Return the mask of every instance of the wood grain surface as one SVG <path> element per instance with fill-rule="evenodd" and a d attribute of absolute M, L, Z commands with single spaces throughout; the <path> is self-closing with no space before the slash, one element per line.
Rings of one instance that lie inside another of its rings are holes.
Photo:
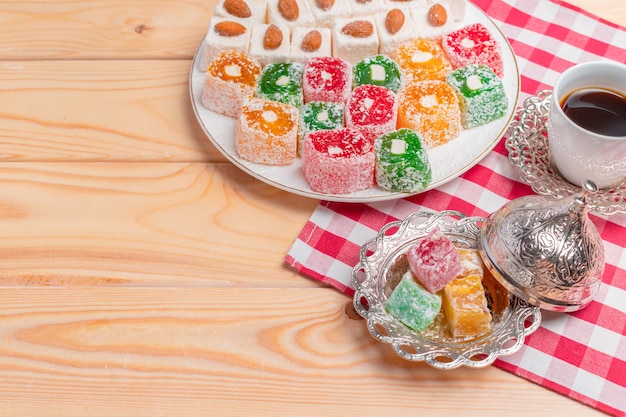
<path fill-rule="evenodd" d="M 319 202 L 277 190 L 241 172 L 213 148 L 198 125 L 190 103 L 188 81 L 191 60 L 207 28 L 216 0 L 49 0 L 0 1 L 0 383 L 0 415 L 10 417 L 224 416 L 508 416 L 603 415 L 595 410 L 494 367 L 444 372 L 400 359 L 389 347 L 375 341 L 350 308 L 350 300 L 335 290 L 296 273 L 283 264 L 285 253 Z M 617 23 L 626 24 L 626 5 L 620 0 L 571 0 L 575 4 Z"/>

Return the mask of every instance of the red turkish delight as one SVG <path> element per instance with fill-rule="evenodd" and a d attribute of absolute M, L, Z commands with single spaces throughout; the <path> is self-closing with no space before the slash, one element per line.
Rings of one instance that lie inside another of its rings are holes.
<path fill-rule="evenodd" d="M 500 47 L 497 41 L 485 26 L 480 23 L 474 23 L 447 34 L 442 38 L 442 47 L 451 62 L 456 69 L 462 67 L 472 64 L 482 64 L 491 68 L 499 77 L 503 77 L 504 73 L 503 63 L 500 51 Z"/>
<path fill-rule="evenodd" d="M 308 60 L 305 66 L 303 77 L 303 92 L 305 102 L 321 101 L 326 102 L 346 102 L 352 89 L 352 71 L 350 65 L 346 62 L 339 58 L 333 57 L 315 57 Z"/>
<path fill-rule="evenodd" d="M 335 130 L 319 130 L 308 133 L 304 139 L 302 151 L 302 167 L 304 176 L 313 190 L 320 193 L 343 194 L 370 188 L 374 185 L 374 175 L 375 157 L 373 144 L 362 135 L 358 130 L 350 128 L 343 128 Z"/>
<path fill-rule="evenodd" d="M 366 138 L 372 142 L 380 135 L 396 130 L 398 103 L 395 93 L 385 87 L 374 85 L 361 85 L 353 90 L 346 105 L 345 114 L 345 121 L 346 127 L 351 127 L 360 130 Z"/>
<path fill-rule="evenodd" d="M 435 293 L 443 289 L 447 284 L 458 276 L 462 270 L 462 264 L 457 250 L 451 240 L 436 227 L 426 236 L 418 240 L 410 246 L 407 255 L 409 266 L 411 271 L 422 285 L 431 293 Z"/>

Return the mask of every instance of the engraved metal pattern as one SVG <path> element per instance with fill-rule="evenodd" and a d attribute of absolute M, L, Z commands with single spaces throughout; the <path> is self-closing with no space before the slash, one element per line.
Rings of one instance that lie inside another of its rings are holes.
<path fill-rule="evenodd" d="M 604 249 L 601 237 L 587 215 L 586 200 L 596 191 L 592 183 L 586 183 L 588 189 L 568 198 L 556 200 L 541 196 L 529 196 L 516 199 L 488 217 L 481 230 L 481 250 L 484 258 L 500 282 L 518 297 L 546 309 L 558 311 L 575 311 L 585 307 L 598 292 L 604 267 Z"/>
<path fill-rule="evenodd" d="M 412 361 L 422 361 L 438 369 L 452 369 L 460 366 L 483 367 L 492 364 L 498 356 L 512 354 L 520 349 L 526 337 L 539 327 L 541 320 L 540 309 L 505 291 L 503 287 L 501 292 L 487 295 L 493 319 L 491 332 L 473 339 L 455 339 L 444 329 L 443 312 L 428 329 L 418 333 L 405 326 L 386 311 L 385 304 L 394 287 L 408 268 L 406 253 L 411 245 L 437 227 L 459 247 L 478 248 L 479 228 L 484 219 L 479 217 L 468 217 L 458 211 L 444 211 L 439 213 L 420 212 L 412 214 L 403 220 L 389 223 L 380 230 L 376 237 L 363 245 L 360 252 L 360 262 L 353 268 L 352 283 L 355 290 L 354 305 L 358 313 L 365 318 L 369 332 L 379 341 L 389 344 L 400 357 Z"/>
<path fill-rule="evenodd" d="M 536 193 L 557 198 L 567 197 L 579 192 L 581 188 L 573 185 L 564 179 L 552 165 L 548 141 L 548 135 L 547 122 L 550 105 L 551 91 L 543 91 L 526 99 L 522 108 L 518 110 L 507 131 L 508 136 L 505 142 L 505 146 L 509 154 L 509 159 L 512 164 L 520 168 L 520 176 L 523 181 L 531 186 Z M 611 188 L 605 188 L 589 196 L 587 203 L 588 209 L 596 213 L 607 215 L 618 213 L 626 213 L 626 181 Z"/>

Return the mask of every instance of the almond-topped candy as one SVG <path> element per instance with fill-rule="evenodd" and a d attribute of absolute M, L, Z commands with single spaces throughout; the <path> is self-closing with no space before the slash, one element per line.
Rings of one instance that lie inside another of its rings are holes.
<path fill-rule="evenodd" d="M 447 11 L 441 4 L 437 3 L 430 7 L 427 17 L 429 24 L 435 27 L 442 26 L 447 22 Z"/>
<path fill-rule="evenodd" d="M 264 36 L 263 43 L 264 48 L 268 50 L 274 50 L 278 48 L 282 44 L 283 40 L 283 36 L 282 32 L 279 27 L 274 24 L 270 24 L 267 28 Z"/>
<path fill-rule="evenodd" d="M 248 5 L 245 0 L 225 0 L 223 6 L 226 11 L 230 14 L 237 17 L 242 18 L 247 18 L 252 15 L 251 11 Z"/>
<path fill-rule="evenodd" d="M 322 37 L 321 33 L 317 30 L 310 30 L 304 37 L 301 44 L 301 48 L 306 52 L 313 52 L 319 49 L 322 43 Z"/>
<path fill-rule="evenodd" d="M 300 13 L 298 3 L 294 0 L 278 0 L 278 9 L 283 18 L 289 21 L 296 21 L 299 17 Z"/>
<path fill-rule="evenodd" d="M 387 30 L 390 34 L 394 34 L 398 32 L 403 26 L 405 21 L 405 16 L 403 12 L 399 9 L 396 8 L 391 10 L 387 13 L 385 21 L 385 25 Z"/>
<path fill-rule="evenodd" d="M 357 20 L 347 24 L 342 28 L 341 32 L 345 35 L 356 38 L 364 38 L 368 37 L 372 35 L 374 30 L 373 25 L 371 22 L 364 20 Z"/>
<path fill-rule="evenodd" d="M 214 28 L 216 33 L 221 36 L 230 37 L 238 36 L 246 32 L 246 27 L 238 22 L 230 21 L 223 21 L 216 24 Z"/>
<path fill-rule="evenodd" d="M 315 0 L 316 5 L 320 8 L 320 9 L 325 11 L 331 9 L 335 2 L 335 0 Z"/>

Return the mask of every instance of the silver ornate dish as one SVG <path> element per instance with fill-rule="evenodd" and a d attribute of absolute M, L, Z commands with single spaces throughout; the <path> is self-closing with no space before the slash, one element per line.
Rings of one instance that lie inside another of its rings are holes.
<path fill-rule="evenodd" d="M 376 237 L 363 245 L 360 252 L 360 261 L 352 271 L 352 283 L 355 289 L 354 304 L 356 311 L 365 318 L 369 332 L 380 341 L 391 345 L 397 354 L 405 359 L 413 361 L 423 361 L 437 369 L 452 369 L 460 366 L 483 367 L 492 364 L 498 356 L 512 354 L 520 349 L 526 337 L 539 327 L 541 320 L 540 309 L 511 294 L 495 281 L 486 286 L 488 303 L 493 318 L 491 332 L 473 339 L 455 339 L 446 331 L 442 313 L 428 329 L 418 333 L 405 326 L 386 311 L 385 304 L 394 287 L 408 268 L 406 253 L 411 244 L 437 227 L 451 239 L 457 247 L 478 248 L 480 225 L 485 219 L 478 217 L 468 217 L 458 211 L 445 211 L 438 213 L 417 212 L 400 221 L 391 222 L 383 227 Z"/>
<path fill-rule="evenodd" d="M 552 164 L 548 143 L 547 122 L 550 104 L 551 91 L 543 91 L 526 99 L 522 108 L 518 110 L 507 131 L 508 135 L 505 144 L 509 154 L 509 159 L 512 164 L 520 168 L 520 176 L 522 180 L 531 186 L 537 194 L 561 198 L 570 196 L 581 191 L 581 187 L 573 185 L 564 179 Z M 626 181 L 612 188 L 601 189 L 589 197 L 587 203 L 588 209 L 596 213 L 607 215 L 618 213 L 626 213 Z"/>

